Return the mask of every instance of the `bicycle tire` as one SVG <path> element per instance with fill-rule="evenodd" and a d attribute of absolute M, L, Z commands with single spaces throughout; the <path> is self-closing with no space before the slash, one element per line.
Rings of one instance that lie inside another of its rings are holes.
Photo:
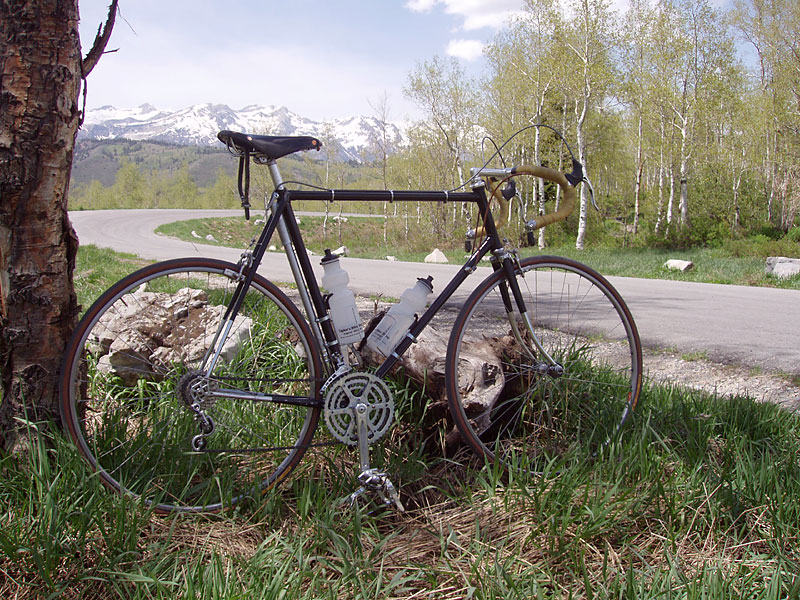
<path fill-rule="evenodd" d="M 513 334 L 501 291 L 506 280 L 502 269 L 492 274 L 475 289 L 462 308 L 453 327 L 448 346 L 445 375 L 449 409 L 464 441 L 477 455 L 492 464 L 539 473 L 550 461 L 569 460 L 569 453 L 581 447 L 593 453 L 617 433 L 637 406 L 642 384 L 642 352 L 638 332 L 630 312 L 620 295 L 606 279 L 581 263 L 561 257 L 542 256 L 523 259 L 515 273 L 534 330 L 544 350 L 564 369 L 560 375 L 534 344 L 525 324 L 519 319 L 520 336 Z M 485 357 L 488 343 L 496 360 L 484 363 L 481 374 L 475 372 L 475 361 L 467 360 L 466 353 L 481 348 Z M 571 455 L 584 461 L 585 452 Z"/>
<path fill-rule="evenodd" d="M 256 273 L 210 380 L 197 375 L 239 277 L 239 267 L 215 259 L 187 258 L 157 263 L 143 268 L 112 285 L 86 312 L 68 344 L 60 378 L 60 406 L 63 425 L 78 449 L 107 486 L 120 493 L 142 498 L 158 512 L 187 511 L 218 511 L 275 486 L 297 466 L 313 436 L 319 421 L 322 368 L 318 345 L 300 311 L 279 288 Z M 195 404 L 207 418 L 203 419 L 190 407 L 188 388 L 199 385 L 216 390 L 223 387 L 249 393 L 280 394 L 307 397 L 312 407 L 205 395 Z M 191 443 L 197 437 L 206 446 L 199 449 Z"/>

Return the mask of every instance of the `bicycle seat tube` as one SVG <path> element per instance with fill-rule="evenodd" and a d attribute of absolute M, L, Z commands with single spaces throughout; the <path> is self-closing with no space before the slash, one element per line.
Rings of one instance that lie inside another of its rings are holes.
<path fill-rule="evenodd" d="M 314 334 L 319 343 L 324 355 L 328 354 L 326 342 L 319 325 L 312 301 L 308 291 L 292 240 L 284 218 L 281 214 L 277 225 L 277 231 L 283 246 L 305 311 Z M 267 163 L 271 177 L 277 190 L 282 186 L 283 180 L 278 168 L 277 164 L 274 160 Z M 271 213 L 274 208 L 274 200 L 271 200 L 268 209 Z"/>

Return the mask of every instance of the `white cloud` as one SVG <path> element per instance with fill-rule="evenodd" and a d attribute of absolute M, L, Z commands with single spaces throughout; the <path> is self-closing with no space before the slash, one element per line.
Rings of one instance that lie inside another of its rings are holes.
<path fill-rule="evenodd" d="M 511 15 L 522 10 L 522 0 L 410 0 L 406 3 L 406 7 L 415 12 L 429 12 L 437 5 L 444 5 L 444 13 L 463 18 L 462 30 L 471 31 L 486 28 L 499 29 L 507 22 Z"/>
<path fill-rule="evenodd" d="M 405 7 L 415 12 L 430 13 L 435 7 L 440 6 L 445 14 L 452 17 L 459 24 L 451 30 L 455 34 L 462 32 L 471 32 L 470 39 L 456 38 L 450 40 L 446 50 L 447 55 L 468 61 L 474 61 L 482 56 L 486 41 L 471 38 L 478 37 L 486 38 L 506 25 L 513 16 L 522 12 L 523 0 L 407 0 Z"/>
<path fill-rule="evenodd" d="M 450 56 L 470 61 L 477 59 L 483 54 L 484 45 L 482 41 L 471 39 L 454 39 L 449 42 L 446 52 Z"/>
<path fill-rule="evenodd" d="M 429 12 L 437 2 L 437 0 L 410 0 L 406 3 L 406 7 L 415 12 Z"/>

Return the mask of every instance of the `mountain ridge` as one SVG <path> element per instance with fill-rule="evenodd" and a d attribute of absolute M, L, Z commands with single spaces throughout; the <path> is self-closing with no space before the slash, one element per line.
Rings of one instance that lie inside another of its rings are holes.
<path fill-rule="evenodd" d="M 87 111 L 79 137 L 102 140 L 123 138 L 139 141 L 153 141 L 192 146 L 218 146 L 217 134 L 219 130 L 228 129 L 258 134 L 277 135 L 310 135 L 320 139 L 327 150 L 337 159 L 360 162 L 379 156 L 385 129 L 387 151 L 394 151 L 406 143 L 403 123 L 386 122 L 384 127 L 381 121 L 375 117 L 357 116 L 321 121 L 305 118 L 282 106 L 249 105 L 239 109 L 233 109 L 227 105 L 210 103 L 198 104 L 174 111 L 162 110 L 147 103 L 131 109 L 119 109 L 108 105 Z"/>

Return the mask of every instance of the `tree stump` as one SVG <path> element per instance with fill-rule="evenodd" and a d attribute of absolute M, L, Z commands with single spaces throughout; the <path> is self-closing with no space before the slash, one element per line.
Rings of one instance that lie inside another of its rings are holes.
<path fill-rule="evenodd" d="M 489 428 L 491 411 L 506 386 L 506 379 L 502 366 L 507 357 L 514 354 L 515 341 L 511 335 L 499 337 L 487 337 L 480 340 L 463 342 L 459 358 L 459 389 L 461 393 L 461 401 L 477 432 L 481 433 Z M 433 400 L 429 408 L 433 420 L 437 420 L 447 414 L 447 395 L 445 379 L 445 367 L 449 335 L 429 325 L 414 344 L 404 353 L 397 368 L 402 368 L 406 375 L 425 390 L 426 395 Z M 378 367 L 386 359 L 363 344 L 359 350 L 365 364 Z M 460 443 L 460 436 L 454 426 L 450 425 L 446 438 L 447 449 Z M 384 313 L 380 313 L 371 320 L 366 330 L 369 334 Z"/>

